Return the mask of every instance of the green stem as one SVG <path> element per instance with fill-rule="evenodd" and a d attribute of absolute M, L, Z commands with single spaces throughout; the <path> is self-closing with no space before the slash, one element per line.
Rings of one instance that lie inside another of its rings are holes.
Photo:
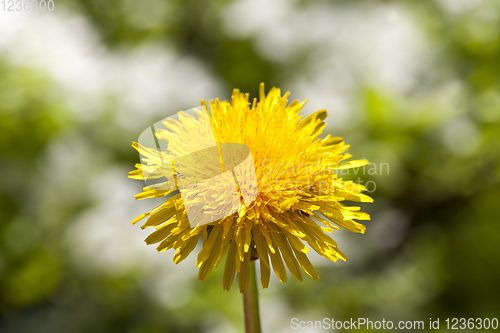
<path fill-rule="evenodd" d="M 247 291 L 243 295 L 244 310 L 245 324 L 245 333 L 261 333 L 260 317 L 259 313 L 258 294 L 256 275 L 255 260 L 251 260 L 250 265 L 250 278 L 249 285 Z"/>

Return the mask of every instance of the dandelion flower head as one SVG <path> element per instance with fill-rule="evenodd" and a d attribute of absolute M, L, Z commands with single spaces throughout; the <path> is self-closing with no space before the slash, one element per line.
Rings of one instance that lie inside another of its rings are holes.
<path fill-rule="evenodd" d="M 363 234 L 366 227 L 355 220 L 370 220 L 369 215 L 360 211 L 360 207 L 344 205 L 343 201 L 372 202 L 371 198 L 363 193 L 364 186 L 338 177 L 336 170 L 358 167 L 367 164 L 366 160 L 345 161 L 352 156 L 344 152 L 349 148 L 340 137 L 320 137 L 325 126 L 326 110 L 320 110 L 306 117 L 300 114 L 305 102 L 288 102 L 288 93 L 281 95 L 280 89 L 272 88 L 266 96 L 261 83 L 259 98 L 249 102 L 249 95 L 234 89 L 231 102 L 216 100 L 207 105 L 203 100 L 201 110 L 194 110 L 195 117 L 180 113 L 178 120 L 167 119 L 163 123 L 165 128 L 156 130 L 154 139 L 166 146 L 165 150 L 145 147 L 134 141 L 133 146 L 141 153 L 143 162 L 128 177 L 136 179 L 164 179 L 160 183 L 146 186 L 136 199 L 165 197 L 165 202 L 152 210 L 136 218 L 133 223 L 147 218 L 142 227 L 156 229 L 146 239 L 146 244 L 156 244 L 159 252 L 175 249 L 174 262 L 178 264 L 194 251 L 200 242 L 202 246 L 196 257 L 200 280 L 204 281 L 215 267 L 223 263 L 223 288 L 229 291 L 237 275 L 239 290 L 245 293 L 249 282 L 251 260 L 259 258 L 262 287 L 267 288 L 272 270 L 281 282 L 287 282 L 288 272 L 299 281 L 303 280 L 302 270 L 316 280 L 320 277 L 306 255 L 312 250 L 328 260 L 335 261 L 348 259 L 328 234 L 341 228 Z M 227 150 L 238 161 L 245 159 L 246 148 L 252 154 L 251 166 L 232 173 L 224 172 L 234 168 L 237 162 L 222 157 Z M 224 184 L 230 184 L 236 172 L 239 184 L 237 195 L 228 195 L 232 190 Z M 247 183 L 240 180 L 250 175 L 255 178 L 257 187 L 243 188 Z M 208 146 L 205 134 L 210 131 L 215 141 L 212 148 L 200 149 Z M 210 223 L 197 224 L 192 221 L 211 215 Z M 254 193 L 251 200 L 242 200 L 245 193 Z M 172 173 L 172 163 L 166 161 L 177 161 Z M 207 180 L 201 188 L 198 181 Z M 182 196 L 178 187 L 186 189 Z"/>

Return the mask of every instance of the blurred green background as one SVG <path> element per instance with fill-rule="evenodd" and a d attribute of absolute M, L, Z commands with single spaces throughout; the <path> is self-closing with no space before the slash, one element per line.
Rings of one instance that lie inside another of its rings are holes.
<path fill-rule="evenodd" d="M 134 201 L 133 195 L 141 190 L 142 183 L 125 178 L 139 158 L 129 144 L 149 125 L 175 112 L 200 105 L 200 99 L 229 99 L 233 86 L 257 96 L 259 82 L 291 91 L 290 100 L 309 98 L 305 114 L 324 108 L 329 110 L 327 133 L 345 138 L 356 158 L 367 158 L 376 165 L 388 163 L 389 170 L 346 176 L 371 182 L 375 203 L 362 205 L 372 216 L 364 236 L 339 230 L 332 235 L 350 259 L 344 263 L 334 263 L 312 256 L 321 280 L 280 284 L 273 275 L 270 288 L 260 292 L 264 332 L 291 332 L 291 319 L 308 320 L 363 318 L 374 320 L 424 320 L 449 318 L 500 318 L 500 264 L 498 246 L 500 238 L 500 1 L 480 0 L 393 1 L 221 0 L 206 2 L 195 0 L 86 0 L 56 0 L 53 12 L 0 12 L 0 332 L 116 332 L 139 333 L 170 332 L 243 332 L 242 303 L 238 290 L 222 291 L 222 269 L 215 270 L 204 284 L 198 281 L 194 259 L 174 266 L 171 252 L 159 254 L 142 241 L 150 233 L 130 224 L 131 220 L 159 202 Z"/>

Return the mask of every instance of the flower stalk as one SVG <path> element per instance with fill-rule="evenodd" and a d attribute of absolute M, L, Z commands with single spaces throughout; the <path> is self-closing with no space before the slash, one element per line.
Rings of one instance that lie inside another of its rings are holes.
<path fill-rule="evenodd" d="M 258 296 L 256 267 L 255 263 L 258 258 L 257 252 L 254 247 L 252 250 L 252 255 L 250 263 L 250 274 L 249 285 L 246 292 L 243 295 L 244 314 L 245 324 L 245 333 L 261 333 L 261 329 L 259 309 L 259 303 Z"/>

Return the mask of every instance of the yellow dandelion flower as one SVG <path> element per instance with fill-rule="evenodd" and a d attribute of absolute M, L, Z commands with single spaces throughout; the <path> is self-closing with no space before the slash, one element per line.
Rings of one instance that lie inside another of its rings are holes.
<path fill-rule="evenodd" d="M 370 197 L 362 193 L 365 186 L 338 178 L 336 170 L 358 167 L 369 163 L 365 160 L 344 161 L 352 156 L 344 152 L 350 147 L 339 137 L 318 138 L 325 126 L 326 110 L 321 110 L 305 118 L 299 114 L 305 103 L 296 101 L 288 104 L 287 93 L 281 96 L 280 89 L 272 88 L 266 96 L 261 83 L 259 101 L 249 102 L 249 95 L 233 89 L 232 101 L 210 101 L 210 113 L 206 103 L 202 100 L 202 110 L 195 110 L 193 116 L 180 112 L 178 121 L 169 118 L 163 122 L 165 128 L 154 131 L 157 148 L 146 147 L 134 141 L 133 145 L 144 158 L 128 176 L 135 179 L 163 179 L 156 184 L 146 186 L 143 192 L 136 195 L 136 199 L 167 197 L 166 201 L 151 211 L 136 218 L 132 223 L 148 218 L 141 228 L 152 227 L 157 229 L 145 239 L 147 244 L 156 244 L 159 252 L 174 248 L 176 252 L 173 261 L 177 264 L 194 251 L 201 238 L 203 246 L 198 255 L 199 279 L 204 281 L 225 256 L 223 288 L 229 291 L 238 272 L 238 283 L 241 293 L 247 290 L 250 273 L 250 260 L 260 258 L 261 286 L 267 289 L 272 269 L 281 282 L 287 282 L 287 270 L 299 281 L 303 280 L 302 269 L 315 280 L 320 277 L 306 255 L 312 249 L 328 260 L 348 259 L 327 233 L 343 228 L 353 232 L 364 233 L 366 227 L 354 220 L 370 220 L 369 216 L 358 207 L 342 205 L 341 201 L 373 202 Z"/>

